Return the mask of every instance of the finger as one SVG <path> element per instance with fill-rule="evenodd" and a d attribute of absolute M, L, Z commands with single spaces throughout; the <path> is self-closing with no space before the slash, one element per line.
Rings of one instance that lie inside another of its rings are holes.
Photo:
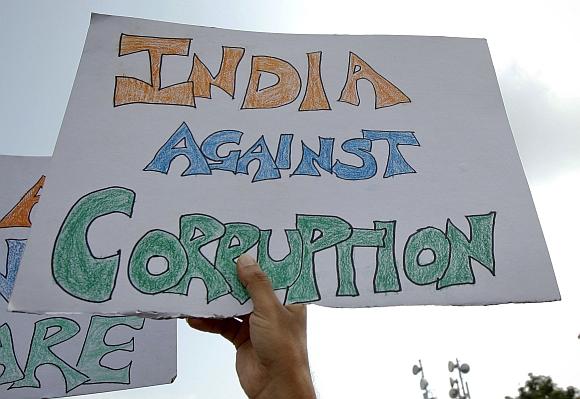
<path fill-rule="evenodd" d="M 246 314 L 248 315 L 241 316 L 240 321 L 241 319 L 241 326 L 234 340 L 234 344 L 237 350 L 242 344 L 243 344 L 247 341 L 250 340 L 250 327 L 249 318 L 251 314 Z"/>
<path fill-rule="evenodd" d="M 266 274 L 261 269 L 256 261 L 250 255 L 244 254 L 238 258 L 237 265 L 237 271 L 239 279 L 248 291 L 254 305 L 254 312 L 264 312 L 266 313 L 275 312 L 283 307 L 274 293 L 271 282 Z"/>
<path fill-rule="evenodd" d="M 221 335 L 222 336 L 231 342 L 237 347 L 236 342 L 236 338 L 242 326 L 242 322 L 233 318 L 221 319 L 197 318 L 190 317 L 186 319 L 189 326 L 197 330 Z"/>

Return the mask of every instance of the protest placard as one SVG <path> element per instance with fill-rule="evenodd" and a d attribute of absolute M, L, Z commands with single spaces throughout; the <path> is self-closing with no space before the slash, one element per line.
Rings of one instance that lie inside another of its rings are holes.
<path fill-rule="evenodd" d="M 509 126 L 485 39 L 397 36 L 296 35 L 233 31 L 94 14 L 58 141 L 49 180 L 10 306 L 17 311 L 80 311 L 159 316 L 243 314 L 252 308 L 246 291 L 236 278 L 235 259 L 245 251 L 256 255 L 282 301 L 344 307 L 432 304 L 468 305 L 558 300 L 559 292 L 542 232 Z"/>
<path fill-rule="evenodd" d="M 176 375 L 176 320 L 148 320 L 133 316 L 70 315 L 63 316 L 49 315 L 42 316 L 8 312 L 6 308 L 25 247 L 31 224 L 30 214 L 40 197 L 49 163 L 49 157 L 28 157 L 0 156 L 0 169 L 2 173 L 0 196 L 0 254 L 4 260 L 0 267 L 0 397 L 7 399 L 44 398 L 86 394 L 171 383 Z M 26 295 L 34 295 L 36 291 L 30 290 Z"/>

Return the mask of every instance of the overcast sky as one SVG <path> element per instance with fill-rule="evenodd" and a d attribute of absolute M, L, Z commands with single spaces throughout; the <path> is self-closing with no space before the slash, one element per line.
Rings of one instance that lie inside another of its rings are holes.
<path fill-rule="evenodd" d="M 136 1 L 45 1 L 1 0 L 0 23 L 0 91 L 0 153 L 26 155 L 51 155 L 75 75 L 89 21 L 90 11 L 233 29 L 301 33 L 392 34 L 483 37 L 488 40 L 506 108 L 547 241 L 563 299 L 560 303 L 461 308 L 419 307 L 343 310 L 309 306 L 309 348 L 316 387 L 321 398 L 420 398 L 419 379 L 410 372 L 414 363 L 421 357 L 432 391 L 441 399 L 446 397 L 449 386 L 446 362 L 457 357 L 472 366 L 467 378 L 474 399 L 493 399 L 515 394 L 530 372 L 552 375 L 560 385 L 580 385 L 580 299 L 578 263 L 576 256 L 580 172 L 580 45 L 580 3 L 572 1 L 344 1 L 196 1 L 190 0 Z M 243 397 L 233 370 L 234 350 L 219 338 L 190 331 L 180 322 L 179 337 L 179 376 L 174 385 L 92 396 L 96 398 L 230 398 Z"/>

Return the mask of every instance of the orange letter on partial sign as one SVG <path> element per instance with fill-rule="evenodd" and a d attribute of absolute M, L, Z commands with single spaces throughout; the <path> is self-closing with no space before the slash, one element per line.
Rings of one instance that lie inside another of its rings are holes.
<path fill-rule="evenodd" d="M 30 214 L 34 206 L 39 201 L 40 197 L 38 193 L 43 186 L 46 177 L 42 175 L 32 188 L 29 189 L 20 200 L 0 221 L 0 228 L 23 227 L 31 227 Z"/>
<path fill-rule="evenodd" d="M 222 59 L 219 70 L 216 76 L 212 75 L 209 70 L 196 54 L 194 54 L 193 65 L 189 80 L 193 82 L 194 97 L 211 98 L 211 84 L 224 90 L 233 100 L 235 91 L 235 81 L 237 69 L 245 51 L 243 48 L 231 47 L 222 47 Z"/>
<path fill-rule="evenodd" d="M 320 71 L 321 56 L 322 52 L 317 52 L 307 53 L 308 61 L 308 75 L 306 91 L 299 109 L 300 111 L 329 110 L 331 109 L 326 95 L 324 89 L 321 78 Z"/>
<path fill-rule="evenodd" d="M 121 34 L 119 49 L 119 56 L 147 51 L 149 56 L 151 75 L 150 74 L 151 84 L 135 78 L 120 76 L 116 76 L 116 81 L 114 99 L 114 106 L 136 103 L 142 103 L 176 105 L 195 106 L 192 82 L 185 82 L 161 88 L 161 63 L 163 55 L 176 55 L 185 56 L 189 54 L 190 39 L 145 37 Z"/>
<path fill-rule="evenodd" d="M 402 91 L 378 73 L 364 61 L 354 53 L 350 51 L 349 64 L 349 68 L 346 82 L 342 90 L 340 97 L 338 101 L 346 102 L 350 104 L 358 106 L 360 102 L 357 89 L 357 83 L 359 79 L 365 79 L 371 83 L 375 92 L 375 109 L 386 107 L 402 103 L 412 102 Z"/>
<path fill-rule="evenodd" d="M 293 102 L 297 97 L 300 91 L 301 85 L 301 81 L 298 72 L 290 63 L 278 58 L 266 56 L 254 56 L 252 59 L 252 66 L 251 73 L 243 104 L 241 109 L 255 109 L 276 108 Z M 259 80 L 263 72 L 270 73 L 276 75 L 278 80 L 275 84 L 259 90 Z"/>

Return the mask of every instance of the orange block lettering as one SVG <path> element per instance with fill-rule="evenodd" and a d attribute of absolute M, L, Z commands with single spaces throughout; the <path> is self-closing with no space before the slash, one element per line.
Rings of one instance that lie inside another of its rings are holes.
<path fill-rule="evenodd" d="M 35 204 L 39 202 L 40 197 L 38 194 L 43 186 L 46 177 L 42 175 L 39 180 L 35 183 L 33 187 L 29 189 L 19 201 L 0 221 L 0 228 L 23 227 L 31 227 L 30 214 Z"/>
<path fill-rule="evenodd" d="M 308 76 L 306 90 L 305 94 L 299 109 L 301 111 L 331 110 L 322 82 L 320 72 L 321 57 L 322 51 L 307 53 L 308 61 Z"/>
<path fill-rule="evenodd" d="M 222 47 L 222 58 L 219 71 L 214 77 L 209 70 L 196 54 L 194 54 L 192 70 L 188 80 L 193 82 L 194 97 L 211 98 L 211 85 L 219 87 L 234 99 L 236 74 L 238 66 L 245 52 L 244 48 L 232 47 Z"/>
<path fill-rule="evenodd" d="M 243 104 L 241 109 L 260 109 L 281 107 L 294 101 L 300 92 L 301 86 L 301 81 L 298 71 L 288 62 L 278 58 L 267 56 L 254 56 L 252 59 L 252 66 L 251 73 Z M 279 79 L 275 84 L 259 90 L 259 83 L 262 73 L 270 73 L 275 75 Z"/>
<path fill-rule="evenodd" d="M 151 72 L 150 76 L 151 84 L 132 77 L 116 76 L 114 98 L 114 106 L 136 103 L 165 104 L 172 105 L 195 106 L 193 91 L 193 83 L 188 81 L 163 88 L 161 86 L 161 74 L 162 56 L 167 55 L 173 55 L 188 56 L 191 39 L 146 37 L 122 34 L 120 39 L 119 56 L 123 56 L 144 51 L 148 52 Z"/>
<path fill-rule="evenodd" d="M 364 61 L 354 53 L 350 52 L 348 72 L 346 81 L 338 101 L 345 102 L 358 106 L 360 102 L 357 89 L 358 80 L 365 79 L 371 83 L 375 92 L 375 109 L 386 107 L 402 103 L 408 103 L 412 101 L 399 89 L 393 84 L 378 73 Z"/>

